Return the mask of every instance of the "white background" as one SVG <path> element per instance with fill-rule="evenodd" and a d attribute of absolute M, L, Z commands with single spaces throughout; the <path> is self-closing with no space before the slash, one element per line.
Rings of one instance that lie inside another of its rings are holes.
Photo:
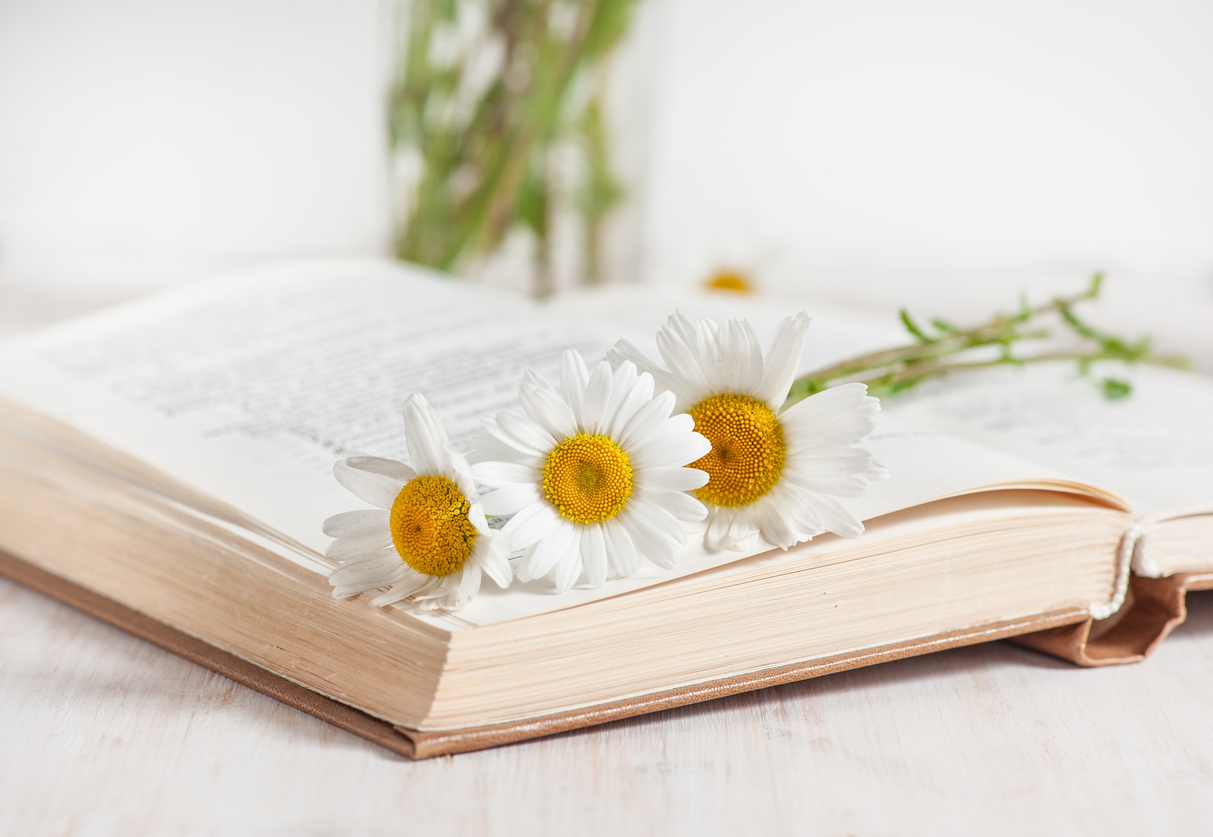
<path fill-rule="evenodd" d="M 661 281 L 691 280 L 720 261 L 737 262 L 771 286 L 793 285 L 834 297 L 907 296 L 920 284 L 1019 282 L 1025 277 L 1082 276 L 1096 269 L 1173 288 L 1213 288 L 1213 4 L 1178 0 L 1028 0 L 1012 3 L 870 0 L 842 3 L 771 0 L 655 0 L 644 10 L 657 35 L 651 72 L 657 104 L 653 131 L 626 141 L 650 147 L 648 177 L 637 193 L 645 203 L 647 277 Z M 0 266 L 7 281 L 165 283 L 217 267 L 289 256 L 386 253 L 388 236 L 381 113 L 389 8 L 376 0 L 157 2 L 150 0 L 0 0 Z"/>

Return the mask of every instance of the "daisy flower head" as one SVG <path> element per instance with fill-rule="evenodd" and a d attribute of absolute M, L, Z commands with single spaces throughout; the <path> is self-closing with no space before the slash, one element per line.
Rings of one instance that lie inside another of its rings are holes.
<path fill-rule="evenodd" d="M 835 499 L 860 496 L 872 482 L 888 473 L 867 451 L 852 445 L 872 430 L 880 405 L 863 384 L 846 384 L 817 393 L 783 410 L 803 347 L 810 319 L 803 312 L 782 321 L 765 356 L 754 329 L 745 320 L 730 320 L 722 324 L 707 319 L 695 321 L 676 311 L 655 338 L 664 366 L 654 363 L 627 341 L 620 341 L 606 355 L 612 364 L 633 364 L 653 375 L 659 388 L 666 387 L 676 395 L 676 409 L 691 414 L 695 428 L 712 443 L 712 451 L 691 465 L 708 473 L 710 481 L 695 494 L 710 508 L 705 543 L 710 549 L 752 549 L 758 536 L 784 549 L 826 531 L 854 538 L 864 531 L 861 522 Z"/>
<path fill-rule="evenodd" d="M 463 607 L 479 589 L 483 573 L 503 588 L 512 581 L 507 542 L 499 532 L 490 529 L 480 504 L 471 500 L 475 490 L 470 468 L 465 458 L 450 447 L 444 428 L 423 396 L 415 393 L 404 403 L 403 412 L 410 466 L 395 460 L 356 454 L 338 461 L 333 474 L 344 487 L 376 509 L 345 512 L 329 518 L 323 524 L 324 533 L 335 538 L 325 554 L 341 564 L 329 574 L 334 596 L 343 599 L 369 590 L 388 589 L 370 602 L 378 607 L 410 598 L 426 609 Z"/>
<path fill-rule="evenodd" d="M 640 567 L 642 557 L 668 570 L 687 541 L 683 521 L 703 520 L 707 512 L 702 503 L 685 492 L 705 486 L 707 474 L 685 466 L 710 451 L 709 441 L 693 430 L 693 420 L 688 415 L 672 415 L 675 397 L 667 391 L 655 396 L 653 378 L 625 362 L 613 369 L 604 361 L 589 369 L 579 353 L 569 350 L 562 356 L 559 390 L 531 371 L 518 390 L 522 413 L 507 411 L 486 419 L 472 468 L 479 483 L 494 489 L 482 498 L 485 510 L 492 515 L 513 515 L 502 529 L 522 551 L 517 577 L 525 581 L 551 576 L 559 592 L 571 588 L 583 574 L 591 587 L 600 587 L 607 577 L 627 576 Z"/>

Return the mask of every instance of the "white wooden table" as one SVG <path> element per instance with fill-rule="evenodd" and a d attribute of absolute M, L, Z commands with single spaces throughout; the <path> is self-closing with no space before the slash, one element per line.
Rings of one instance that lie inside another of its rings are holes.
<path fill-rule="evenodd" d="M 1213 823 L 1213 594 L 1192 595 L 1190 619 L 1143 665 L 1085 671 L 1004 642 L 942 652 L 488 751 L 412 763 L 17 585 L 0 580 L 0 834 L 399 834 L 878 834 L 1209 833 Z M 16 295 L 0 284 L 0 335 L 92 303 Z"/>

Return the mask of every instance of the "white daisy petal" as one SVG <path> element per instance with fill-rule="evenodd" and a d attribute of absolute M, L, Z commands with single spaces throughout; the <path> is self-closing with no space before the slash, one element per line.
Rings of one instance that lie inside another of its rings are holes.
<path fill-rule="evenodd" d="M 685 531 L 680 523 L 667 512 L 658 508 L 638 504 L 629 508 L 626 519 L 623 521 L 627 526 L 639 553 L 645 558 L 664 568 L 673 567 L 673 557 L 686 543 Z"/>
<path fill-rule="evenodd" d="M 355 595 L 372 590 L 381 589 L 399 581 L 405 577 L 404 572 L 408 568 L 398 562 L 398 566 L 392 568 L 378 567 L 369 568 L 361 565 L 358 572 L 348 572 L 340 576 L 334 577 L 330 576 L 329 581 L 333 588 L 333 595 L 338 598 L 348 598 Z"/>
<path fill-rule="evenodd" d="M 655 338 L 658 351 L 667 369 L 676 374 L 682 371 L 685 366 L 699 366 L 697 327 L 681 311 L 677 311 L 667 319 L 666 327 L 659 330 Z"/>
<path fill-rule="evenodd" d="M 614 369 L 604 360 L 599 366 L 606 369 L 611 375 L 610 392 L 598 423 L 598 432 L 609 437 L 613 436 L 614 428 L 625 403 L 639 387 L 636 385 L 638 373 L 633 363 L 624 362 Z"/>
<path fill-rule="evenodd" d="M 800 360 L 810 320 L 803 311 L 794 316 L 786 318 L 779 324 L 770 348 L 766 355 L 761 382 L 749 393 L 776 412 L 786 398 L 795 377 L 796 370 Z"/>
<path fill-rule="evenodd" d="M 545 500 L 520 509 L 502 529 L 517 546 L 529 546 L 544 537 L 557 526 L 560 520 L 558 513 Z"/>
<path fill-rule="evenodd" d="M 334 586 L 349 587 L 359 586 L 363 589 L 371 589 L 383 586 L 391 582 L 392 577 L 403 567 L 408 568 L 394 553 L 384 553 L 380 556 L 370 557 L 359 560 L 352 560 L 342 564 L 330 573 L 329 580 Z"/>
<path fill-rule="evenodd" d="M 472 468 L 473 475 L 483 485 L 489 487 L 495 487 L 508 485 L 519 482 L 532 482 L 536 476 L 536 468 L 510 461 L 489 461 L 476 463 Z"/>
<path fill-rule="evenodd" d="M 703 503 L 689 494 L 677 491 L 644 491 L 644 498 L 670 513 L 675 518 L 682 521 L 695 522 L 704 520 L 707 514 L 707 510 Z"/>
<path fill-rule="evenodd" d="M 434 474 L 443 474 L 448 468 L 448 457 L 445 450 L 449 447 L 445 432 L 427 401 L 421 394 L 415 393 L 406 400 L 402 410 L 410 462 L 417 473 Z"/>
<path fill-rule="evenodd" d="M 711 445 L 705 437 L 696 432 L 665 435 L 652 440 L 638 447 L 630 454 L 634 467 L 640 469 L 657 468 L 697 461 L 711 451 Z"/>
<path fill-rule="evenodd" d="M 785 550 L 799 541 L 788 519 L 780 514 L 781 509 L 773 504 L 767 504 L 764 508 L 756 510 L 762 537 L 772 544 Z"/>
<path fill-rule="evenodd" d="M 561 389 L 564 397 L 575 417 L 580 420 L 581 410 L 585 389 L 590 375 L 583 360 L 578 352 L 570 350 L 565 352 L 561 357 L 560 371 Z"/>
<path fill-rule="evenodd" d="M 691 320 L 683 311 L 677 309 L 667 318 L 666 327 L 681 339 L 688 346 L 695 347 L 699 340 L 699 322 Z"/>
<path fill-rule="evenodd" d="M 483 509 L 482 503 L 478 501 L 469 502 L 469 508 L 467 518 L 478 534 L 485 535 L 490 535 L 494 532 L 488 525 L 487 518 Z"/>
<path fill-rule="evenodd" d="M 479 564 L 473 562 L 461 573 L 452 601 L 446 601 L 442 603 L 442 607 L 462 607 L 468 602 L 473 594 L 479 590 L 481 583 L 482 570 Z"/>
<path fill-rule="evenodd" d="M 871 483 L 882 476 L 883 468 L 874 461 L 870 453 L 861 449 L 844 448 L 843 452 L 824 456 L 813 450 L 805 451 L 797 462 L 786 467 L 783 479 L 796 486 L 817 492 L 840 497 L 861 497 Z"/>
<path fill-rule="evenodd" d="M 498 414 L 497 419 L 497 426 L 504 435 L 505 440 L 517 446 L 520 451 L 539 454 L 552 448 L 557 443 L 552 434 L 542 427 L 524 416 L 506 411 Z"/>
<path fill-rule="evenodd" d="M 581 561 L 579 549 L 580 545 L 577 528 L 570 526 L 554 526 L 546 535 L 535 542 L 534 547 L 523 555 L 526 576 L 531 579 L 541 578 L 549 573 L 561 560 L 574 565 L 577 573 L 580 573 Z"/>
<path fill-rule="evenodd" d="M 678 391 L 684 388 L 697 392 L 706 391 L 711 388 L 705 369 L 701 365 L 692 349 L 680 338 L 664 330 L 657 334 L 658 349 L 672 377 L 679 382 Z"/>
<path fill-rule="evenodd" d="M 512 483 L 487 494 L 480 500 L 486 513 L 493 516 L 512 515 L 531 504 L 538 504 L 541 499 L 540 491 L 534 485 L 527 483 Z"/>
<path fill-rule="evenodd" d="M 705 534 L 705 540 L 710 544 L 710 548 L 720 548 L 728 533 L 732 517 L 726 509 L 714 509 L 709 519 L 707 530 Z"/>
<path fill-rule="evenodd" d="M 508 560 L 509 551 L 507 539 L 503 537 L 498 537 L 491 540 L 486 547 L 480 549 L 477 559 L 483 571 L 498 587 L 505 588 L 512 582 L 513 572 Z"/>
<path fill-rule="evenodd" d="M 666 466 L 662 467 L 644 469 L 644 476 L 645 484 L 657 490 L 676 491 L 689 491 L 701 488 L 707 483 L 708 479 L 706 472 L 698 469 L 688 467 Z"/>
<path fill-rule="evenodd" d="M 861 469 L 874 460 L 871 453 L 865 449 L 845 444 L 819 444 L 809 443 L 794 447 L 789 444 L 789 450 L 793 451 L 799 463 L 803 463 L 805 469 L 818 472 L 828 469 L 847 470 Z"/>
<path fill-rule="evenodd" d="M 761 378 L 761 369 L 756 377 L 749 368 L 750 357 L 745 325 L 740 320 L 730 319 L 723 325 L 721 333 L 721 346 L 720 369 L 718 377 L 721 390 L 727 392 L 737 392 Z"/>
<path fill-rule="evenodd" d="M 781 419 L 794 413 L 801 414 L 813 421 L 825 421 L 838 416 L 853 415 L 876 416 L 879 412 L 879 400 L 866 394 L 867 390 L 866 385 L 859 383 L 847 383 L 818 392 L 802 400 L 781 414 Z"/>
<path fill-rule="evenodd" d="M 537 542 L 531 544 L 523 549 L 517 555 L 517 561 L 513 566 L 516 578 L 523 582 L 529 582 L 535 580 L 529 571 L 533 554 L 538 544 Z"/>
<path fill-rule="evenodd" d="M 756 332 L 748 321 L 742 321 L 742 327 L 744 334 L 744 345 L 741 363 L 738 366 L 744 369 L 739 386 L 751 385 L 755 381 L 762 381 L 766 365 L 764 361 L 761 343 Z"/>
<path fill-rule="evenodd" d="M 655 383 L 653 377 L 647 373 L 640 373 L 635 385 L 626 388 L 626 396 L 619 405 L 608 424 L 604 429 L 604 433 L 614 439 L 621 439 L 624 430 L 642 407 L 653 399 Z M 693 429 L 693 419 L 690 425 Z"/>
<path fill-rule="evenodd" d="M 550 382 L 542 375 L 532 369 L 528 369 L 524 371 L 521 386 L 525 386 L 542 389 L 552 392 L 556 391 Z"/>
<path fill-rule="evenodd" d="M 809 503 L 799 502 L 796 492 L 785 489 L 772 492 L 757 505 L 757 510 L 763 537 L 777 546 L 786 549 L 798 543 L 809 540 L 825 531 L 815 510 Z M 781 536 L 776 535 L 777 530 L 786 533 Z"/>
<path fill-rule="evenodd" d="M 806 489 L 814 492 L 847 498 L 856 498 L 864 495 L 872 482 L 862 473 L 849 474 L 842 476 L 818 477 L 787 473 L 785 479 L 800 488 Z"/>
<path fill-rule="evenodd" d="M 419 575 L 402 564 L 393 569 L 373 578 L 360 579 L 348 584 L 340 582 L 334 583 L 334 595 L 339 598 L 344 598 L 373 590 L 380 590 L 386 587 L 389 591 L 401 584 L 408 584 L 410 579 Z"/>
<path fill-rule="evenodd" d="M 600 588 L 605 582 L 608 566 L 604 533 L 602 526 L 584 526 L 581 532 L 580 544 L 583 568 L 589 585 L 593 588 Z"/>
<path fill-rule="evenodd" d="M 573 413 L 568 404 L 549 388 L 522 385 L 519 392 L 519 400 L 529 418 L 540 424 L 557 442 L 577 433 L 577 424 Z"/>
<path fill-rule="evenodd" d="M 640 566 L 640 558 L 637 552 L 631 536 L 626 528 L 615 521 L 607 521 L 601 528 L 603 533 L 608 561 L 608 572 L 613 577 L 625 577 L 634 573 Z"/>
<path fill-rule="evenodd" d="M 805 502 L 798 492 L 784 491 L 772 492 L 771 499 L 775 508 L 773 513 L 781 514 L 789 520 L 789 524 L 798 534 L 798 541 L 810 539 L 828 530 L 824 524 L 815 507 L 811 502 Z"/>
<path fill-rule="evenodd" d="M 414 594 L 413 601 L 423 609 L 429 611 L 441 609 L 453 609 L 460 606 L 457 597 L 458 588 L 463 577 L 462 573 L 454 576 L 430 580 L 424 588 Z"/>
<path fill-rule="evenodd" d="M 875 425 L 875 417 L 856 413 L 835 415 L 822 420 L 815 420 L 808 411 L 796 412 L 794 407 L 781 417 L 789 446 L 809 443 L 814 445 L 825 444 L 834 445 L 851 443 L 869 434 Z"/>
<path fill-rule="evenodd" d="M 351 465 L 345 460 L 339 460 L 334 466 L 334 476 L 340 484 L 360 499 L 382 509 L 391 509 L 393 503 L 403 486 L 401 482 L 390 477 L 356 468 Z"/>
<path fill-rule="evenodd" d="M 423 593 L 428 585 L 426 577 L 414 572 L 404 579 L 396 583 L 385 593 L 371 601 L 371 606 L 380 607 L 395 603 L 411 596 Z"/>
<path fill-rule="evenodd" d="M 705 537 L 705 544 L 709 550 L 724 550 L 740 552 L 752 551 L 755 547 L 760 533 L 759 528 L 751 515 L 739 515 L 729 510 L 717 509 L 712 511 L 709 517 L 709 527 Z"/>
<path fill-rule="evenodd" d="M 517 461 L 520 456 L 528 454 L 535 457 L 540 456 L 540 449 L 519 444 L 502 426 L 500 420 L 502 413 L 482 419 L 482 432 L 476 439 L 477 449 L 470 458 L 474 465 L 487 460 L 482 451 L 489 450 L 502 459 L 508 461 Z"/>
<path fill-rule="evenodd" d="M 582 573 L 581 562 L 562 558 L 551 571 L 552 579 L 558 593 L 563 593 L 570 589 L 576 584 Z M 573 549 L 580 555 L 580 546 L 576 545 Z"/>
<path fill-rule="evenodd" d="M 606 354 L 606 360 L 613 366 L 617 366 L 624 362 L 632 362 L 638 370 L 652 375 L 658 371 L 663 371 L 657 367 L 632 343 L 625 339 L 620 339 Z"/>
<path fill-rule="evenodd" d="M 595 366 L 590 374 L 578 419 L 578 425 L 585 432 L 598 435 L 602 432 L 606 417 L 606 410 L 612 393 L 612 371 L 610 365 L 604 361 Z"/>
<path fill-rule="evenodd" d="M 614 438 L 626 450 L 630 450 L 647 439 L 659 433 L 674 408 L 675 396 L 669 392 L 662 392 L 638 409 Z"/>
<path fill-rule="evenodd" d="M 450 478 L 456 484 L 465 497 L 469 497 L 476 493 L 476 486 L 470 465 L 464 457 L 452 449 L 449 451 L 448 470 L 439 473 Z"/>
<path fill-rule="evenodd" d="M 384 509 L 372 509 L 370 510 L 359 510 L 340 513 L 327 518 L 322 525 L 322 532 L 329 537 L 338 538 L 354 534 L 369 528 L 381 527 L 386 528 L 390 519 L 390 513 Z"/>
<path fill-rule="evenodd" d="M 832 532 L 844 537 L 854 538 L 862 534 L 864 528 L 862 522 L 835 500 L 830 497 L 820 494 L 810 494 L 805 499 L 820 520 L 823 530 Z"/>
<path fill-rule="evenodd" d="M 325 553 L 328 558 L 335 561 L 346 561 L 364 554 L 370 554 L 393 547 L 393 542 L 391 532 L 388 526 L 364 529 L 357 534 L 342 537 L 335 540 L 327 547 Z"/>
<path fill-rule="evenodd" d="M 662 435 L 674 433 L 688 433 L 694 431 L 694 418 L 685 412 L 672 416 L 664 422 L 656 432 Z"/>
<path fill-rule="evenodd" d="M 488 426 L 491 422 L 495 431 L 496 427 L 495 420 L 485 416 L 482 429 L 473 436 L 473 449 L 467 456 L 469 463 L 473 466 L 485 461 L 513 461 L 520 453 L 511 445 L 505 443 L 489 430 Z"/>
<path fill-rule="evenodd" d="M 384 476 L 398 482 L 402 485 L 410 481 L 416 476 L 416 472 L 406 465 L 395 460 L 361 454 L 346 456 L 345 461 L 355 469 Z"/>

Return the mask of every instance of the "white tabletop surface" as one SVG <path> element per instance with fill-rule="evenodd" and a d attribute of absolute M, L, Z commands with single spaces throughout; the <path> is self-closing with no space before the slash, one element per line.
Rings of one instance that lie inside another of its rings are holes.
<path fill-rule="evenodd" d="M 839 674 L 482 752 L 412 763 L 15 584 L 0 579 L 0 834 L 436 834 L 1031 834 L 1209 833 L 1213 798 L 1213 594 L 1191 595 L 1189 620 L 1140 666 L 1084 670 L 1002 641 Z M 103 297 L 0 284 L 0 335 L 11 334 L 101 303 Z M 1203 296 L 1179 316 L 1188 326 L 1168 338 L 1213 370 L 1213 304 Z M 1137 299 L 1124 309 L 1144 322 L 1171 323 L 1160 305 L 1143 315 Z"/>

